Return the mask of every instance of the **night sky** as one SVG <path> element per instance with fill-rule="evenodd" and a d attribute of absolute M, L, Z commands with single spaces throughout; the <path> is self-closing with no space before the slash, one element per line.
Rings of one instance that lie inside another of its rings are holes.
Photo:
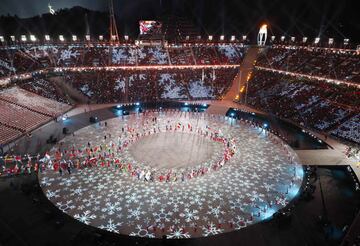
<path fill-rule="evenodd" d="M 360 15 L 355 7 L 356 0 L 285 0 L 189 0 L 114 0 L 117 17 L 124 29 L 132 29 L 139 19 L 156 19 L 160 16 L 169 15 L 185 16 L 189 19 L 199 28 L 209 34 L 233 34 L 248 33 L 255 30 L 263 22 L 269 23 L 271 28 L 270 32 L 278 35 L 283 34 L 300 36 L 304 35 L 313 36 L 321 35 L 326 37 L 335 36 L 341 38 L 349 38 L 360 41 Z M 48 12 L 48 2 L 52 5 L 55 10 L 80 6 L 94 10 L 107 11 L 107 0 L 0 0 L 0 15 L 18 15 L 21 19 Z"/>

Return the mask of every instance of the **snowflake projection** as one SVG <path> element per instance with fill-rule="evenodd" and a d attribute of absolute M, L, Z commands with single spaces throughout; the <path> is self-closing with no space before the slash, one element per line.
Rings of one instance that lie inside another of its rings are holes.
<path fill-rule="evenodd" d="M 224 230 L 215 226 L 215 225 L 212 221 L 209 225 L 205 226 L 202 227 L 203 232 L 202 235 L 206 237 L 209 236 L 215 235 L 223 232 Z"/>
<path fill-rule="evenodd" d="M 52 198 L 57 198 L 61 196 L 59 194 L 60 190 L 50 191 L 52 190 L 47 190 L 46 193 L 47 198 L 51 199 Z"/>
<path fill-rule="evenodd" d="M 135 231 L 130 233 L 129 235 L 132 236 L 144 237 L 151 238 L 155 238 L 155 234 L 148 231 L 148 230 L 144 228 L 143 229 L 141 225 L 136 225 Z"/>
<path fill-rule="evenodd" d="M 123 133 L 121 129 L 133 129 L 155 124 L 151 120 L 153 116 L 157 117 L 159 127 L 163 127 L 170 122 L 179 121 L 184 125 L 201 126 L 219 130 L 218 134 L 234 141 L 239 150 L 220 170 L 214 171 L 210 170 L 205 174 L 195 178 L 168 182 L 148 182 L 138 179 L 126 171 L 107 167 L 84 168 L 62 176 L 50 169 L 39 174 L 39 182 L 46 196 L 62 211 L 84 223 L 112 232 L 141 237 L 160 238 L 165 234 L 169 238 L 186 238 L 213 235 L 243 228 L 268 217 L 267 214 L 273 213 L 287 205 L 292 198 L 293 191 L 301 185 L 302 177 L 297 175 L 300 167 L 295 153 L 290 148 L 285 148 L 275 136 L 268 138 L 261 133 L 259 129 L 240 122 L 230 124 L 229 120 L 222 117 L 203 114 L 181 113 L 176 111 L 145 116 L 140 114 L 107 120 L 108 126 L 89 126 L 77 131 L 74 136 L 68 136 L 63 139 L 62 148 L 81 148 L 90 141 L 92 145 L 110 146 L 110 142 L 114 143 L 123 142 L 129 139 L 129 132 Z M 129 150 L 113 154 L 123 163 L 131 163 L 133 170 L 147 165 L 136 161 Z M 223 151 L 210 153 L 207 163 L 215 163 L 223 157 Z M 164 85 L 173 83 L 174 74 L 165 74 L 160 78 Z M 146 75 L 130 75 L 129 84 L 138 80 L 145 81 Z M 184 169 L 175 168 L 171 171 L 181 173 Z M 105 141 L 103 136 L 110 133 L 111 137 Z M 252 213 L 259 213 L 261 217 L 252 217 Z M 289 156 L 295 160 L 289 165 Z M 56 148 L 49 152 L 52 156 Z M 192 92 L 196 93 L 195 86 Z M 155 154 L 155 158 L 160 158 Z"/>
<path fill-rule="evenodd" d="M 214 206 L 209 205 L 209 211 L 208 209 L 207 214 L 214 216 L 216 218 L 220 218 L 218 217 L 222 214 L 224 214 L 224 210 L 223 212 L 220 208 L 220 206 L 212 207 Z"/>
<path fill-rule="evenodd" d="M 122 225 L 122 223 L 120 222 L 113 223 L 115 222 L 111 219 L 109 219 L 107 224 L 106 225 L 102 225 L 98 227 L 101 229 L 104 229 L 110 232 L 114 232 L 118 233 L 118 229 L 116 229 Z"/>
<path fill-rule="evenodd" d="M 76 208 L 75 204 L 74 206 L 72 200 L 68 200 L 64 202 L 61 201 L 56 203 L 56 206 L 61 210 L 64 212 L 68 212 L 66 211 Z"/>
<path fill-rule="evenodd" d="M 92 213 L 88 210 L 86 211 L 81 214 L 75 214 L 74 217 L 75 218 L 82 222 L 83 223 L 88 224 L 86 225 L 90 224 L 90 220 L 92 220 L 96 218 L 96 215 L 94 214 L 90 214 Z"/>
<path fill-rule="evenodd" d="M 138 207 L 134 209 L 128 209 L 129 215 L 128 214 L 127 218 L 132 219 L 139 220 L 141 215 L 145 212 L 141 211 L 140 207 Z"/>
<path fill-rule="evenodd" d="M 100 211 L 107 213 L 108 215 L 112 215 L 116 212 L 121 211 L 122 209 L 120 205 L 120 202 L 110 203 L 112 202 L 108 202 L 104 205 L 106 206 Z"/>
<path fill-rule="evenodd" d="M 184 217 L 186 222 L 188 222 L 195 221 L 199 219 L 198 212 L 197 210 L 190 210 L 189 208 L 185 208 L 183 213 L 180 213 L 180 217 Z"/>
<path fill-rule="evenodd" d="M 184 232 L 182 229 L 176 228 L 178 229 L 173 229 L 171 233 L 169 234 L 167 234 L 167 238 L 172 239 L 191 238 L 189 237 L 191 237 L 189 233 L 188 232 Z"/>
<path fill-rule="evenodd" d="M 155 219 L 156 222 L 160 222 L 162 221 L 169 222 L 171 219 L 171 215 L 172 217 L 173 212 L 170 211 L 166 212 L 164 208 L 161 208 L 158 212 L 154 212 L 153 215 Z"/>

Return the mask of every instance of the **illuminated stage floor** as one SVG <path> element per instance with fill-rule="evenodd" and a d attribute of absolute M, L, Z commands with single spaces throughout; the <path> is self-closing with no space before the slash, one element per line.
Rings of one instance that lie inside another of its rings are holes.
<path fill-rule="evenodd" d="M 263 130 L 244 123 L 222 117 L 203 114 L 173 112 L 156 115 L 158 119 L 155 126 L 165 130 L 165 125 L 179 125 L 178 131 L 163 131 L 137 139 L 117 156 L 126 162 L 132 162 L 133 166 L 147 170 L 154 170 L 158 173 L 175 172 L 179 174 L 203 167 L 210 167 L 222 158 L 224 145 L 212 140 L 204 135 L 194 133 L 197 128 L 217 132 L 227 139 L 233 139 L 237 150 L 233 157 L 218 170 L 209 169 L 207 173 L 189 179 L 166 182 L 137 180 L 138 178 L 113 167 L 94 167 L 75 171 L 70 175 L 64 173 L 61 178 L 57 172 L 49 170 L 39 176 L 41 186 L 48 199 L 64 212 L 84 223 L 110 231 L 126 235 L 148 237 L 186 238 L 208 236 L 240 229 L 268 218 L 279 209 L 287 205 L 297 193 L 302 182 L 303 171 L 294 152 L 274 136 L 269 137 Z M 153 115 L 145 116 L 139 115 L 107 120 L 107 126 L 97 124 L 86 127 L 76 132 L 74 136 L 68 136 L 63 141 L 62 148 L 66 148 L 86 146 L 89 141 L 93 145 L 119 142 L 119 136 L 123 136 L 122 128 L 141 129 L 150 122 Z M 194 132 L 182 132 L 182 126 L 190 125 L 194 128 Z"/>

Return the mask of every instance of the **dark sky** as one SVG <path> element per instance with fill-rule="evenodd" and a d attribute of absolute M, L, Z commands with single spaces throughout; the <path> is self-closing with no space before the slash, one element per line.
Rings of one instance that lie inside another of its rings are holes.
<path fill-rule="evenodd" d="M 125 28 L 132 28 L 139 19 L 155 19 L 162 14 L 173 14 L 186 16 L 207 33 L 214 34 L 237 32 L 235 34 L 251 32 L 263 22 L 269 23 L 274 34 L 284 34 L 300 36 L 304 35 L 315 36 L 320 34 L 328 37 L 334 35 L 340 37 L 346 37 L 356 40 L 360 40 L 360 16 L 355 4 L 360 0 L 114 0 L 116 13 L 121 24 Z M 0 0 L 0 15 L 17 15 L 21 17 L 28 17 L 46 12 L 48 12 L 48 2 L 52 5 L 55 10 L 62 8 L 70 8 L 74 6 L 80 6 L 95 10 L 107 10 L 107 0 Z"/>

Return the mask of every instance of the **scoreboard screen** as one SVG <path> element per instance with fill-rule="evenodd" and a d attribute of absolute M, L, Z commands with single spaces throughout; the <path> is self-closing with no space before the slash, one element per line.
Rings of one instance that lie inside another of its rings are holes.
<path fill-rule="evenodd" d="M 139 21 L 140 35 L 162 34 L 162 23 L 158 21 L 145 20 L 147 21 L 141 20 L 143 21 Z"/>

